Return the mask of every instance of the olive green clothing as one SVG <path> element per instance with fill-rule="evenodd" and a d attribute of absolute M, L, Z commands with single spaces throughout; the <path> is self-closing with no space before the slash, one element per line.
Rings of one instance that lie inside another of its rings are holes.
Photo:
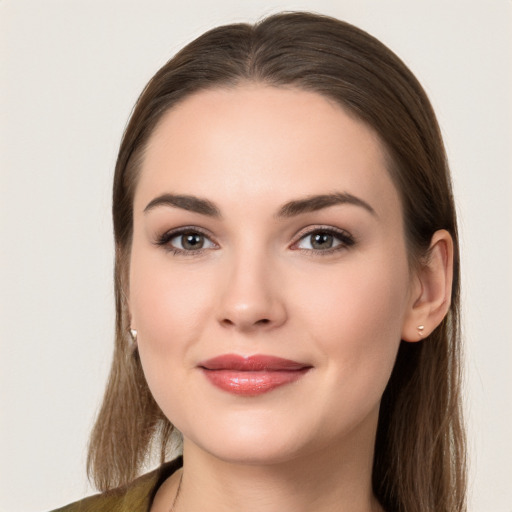
<path fill-rule="evenodd" d="M 52 512 L 148 512 L 150 508 L 155 495 L 161 484 L 171 475 L 182 466 L 182 456 L 176 459 L 163 465 L 156 470 L 142 476 L 125 486 L 83 499 L 79 501 L 58 509 Z"/>

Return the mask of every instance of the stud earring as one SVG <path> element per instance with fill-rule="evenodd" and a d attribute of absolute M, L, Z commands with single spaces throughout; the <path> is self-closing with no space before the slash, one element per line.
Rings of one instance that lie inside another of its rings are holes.
<path fill-rule="evenodd" d="M 136 345 L 137 343 L 137 334 L 138 334 L 136 329 L 129 328 L 129 333 L 131 337 L 133 344 Z"/>
<path fill-rule="evenodd" d="M 424 332 L 425 326 L 423 325 L 419 325 L 417 328 L 419 336 L 422 337 L 424 336 Z"/>

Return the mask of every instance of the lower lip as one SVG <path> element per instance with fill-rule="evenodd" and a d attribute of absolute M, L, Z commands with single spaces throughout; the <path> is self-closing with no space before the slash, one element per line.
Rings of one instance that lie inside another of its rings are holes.
<path fill-rule="evenodd" d="M 204 374 L 212 384 L 221 389 L 236 395 L 255 396 L 263 394 L 273 390 L 279 387 L 299 380 L 311 368 L 304 368 L 297 370 L 276 370 L 254 371 L 222 370 L 213 370 L 203 369 Z"/>

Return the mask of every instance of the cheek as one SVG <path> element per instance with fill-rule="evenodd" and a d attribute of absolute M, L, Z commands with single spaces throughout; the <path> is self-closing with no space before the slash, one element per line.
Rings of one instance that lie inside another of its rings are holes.
<path fill-rule="evenodd" d="M 340 386 L 348 385 L 362 389 L 374 388 L 375 397 L 379 398 L 386 385 L 393 367 L 400 341 L 403 319 L 406 309 L 408 290 L 408 278 L 407 261 L 402 262 L 376 261 L 372 265 L 368 261 L 349 266 L 327 276 L 316 275 L 314 280 L 315 286 L 307 295 L 307 304 L 303 304 L 300 316 L 309 319 L 307 329 L 311 338 L 315 339 L 325 361 L 330 369 L 332 380 Z"/>
<path fill-rule="evenodd" d="M 402 319 L 404 315 L 407 302 L 409 282 L 407 260 L 399 254 L 386 253 L 366 258 L 354 258 L 333 271 L 320 273 L 311 281 L 316 283 L 309 296 L 309 305 L 323 324 L 334 324 L 338 327 L 337 332 L 355 340 L 366 339 L 370 343 L 381 337 L 386 338 L 391 335 L 400 336 Z M 369 332 L 383 335 L 368 337 Z"/>
<path fill-rule="evenodd" d="M 130 279 L 130 307 L 134 325 L 139 330 L 140 338 L 153 346 L 155 350 L 164 351 L 177 346 L 176 341 L 183 339 L 193 338 L 200 332 L 205 316 L 205 310 L 212 294 L 212 286 L 198 275 L 197 269 L 184 266 L 177 271 L 171 267 L 166 257 L 147 257 L 143 254 L 139 255 L 135 254 L 132 260 Z"/>
<path fill-rule="evenodd" d="M 167 257 L 156 257 L 135 251 L 132 255 L 130 274 L 130 308 L 132 316 L 132 324 L 138 331 L 138 345 L 142 366 L 149 386 L 154 397 L 167 416 L 174 415 L 175 411 L 168 410 L 169 407 L 179 407 L 179 401 L 175 398 L 182 394 L 187 370 L 193 366 L 189 350 L 201 336 L 208 314 L 208 308 L 211 301 L 212 288 L 204 279 L 199 280 L 197 270 L 181 268 L 179 272 L 172 269 Z"/>

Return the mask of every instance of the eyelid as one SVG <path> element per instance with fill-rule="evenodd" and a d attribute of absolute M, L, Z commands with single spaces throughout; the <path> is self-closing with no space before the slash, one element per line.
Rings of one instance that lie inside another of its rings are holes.
<path fill-rule="evenodd" d="M 309 254 L 320 255 L 324 255 L 348 248 L 355 244 L 354 238 L 350 233 L 345 230 L 328 225 L 314 225 L 301 229 L 294 238 L 295 240 L 289 247 L 293 250 L 302 251 Z M 158 236 L 154 243 L 156 246 L 162 246 L 171 253 L 189 256 L 194 256 L 213 249 L 215 250 L 221 247 L 205 229 L 192 225 L 171 229 Z M 202 248 L 190 250 L 182 249 L 169 245 L 170 240 L 181 235 L 195 233 L 202 235 L 208 239 L 215 247 Z M 303 239 L 316 233 L 327 233 L 337 238 L 340 243 L 333 247 L 326 249 L 309 249 L 294 247 Z"/>
<path fill-rule="evenodd" d="M 168 246 L 169 242 L 174 238 L 185 234 L 196 233 L 202 235 L 207 239 L 215 246 L 213 249 L 218 249 L 219 245 L 207 231 L 200 227 L 191 225 L 192 226 L 184 226 L 166 231 L 162 234 L 157 236 L 156 240 L 154 242 L 155 245 L 164 247 L 170 252 L 177 254 L 188 256 L 193 256 L 198 255 L 207 250 L 211 250 L 212 248 L 201 248 L 193 250 L 186 250 L 171 246 Z"/>
<path fill-rule="evenodd" d="M 349 248 L 355 244 L 355 239 L 348 231 L 328 225 L 317 225 L 315 226 L 309 226 L 303 229 L 296 235 L 295 240 L 290 247 L 294 250 L 304 251 L 304 252 L 322 255 L 329 254 L 340 250 Z M 337 238 L 341 243 L 334 247 L 322 250 L 316 249 L 292 248 L 295 246 L 302 240 L 308 236 L 315 234 L 316 233 L 327 233 Z"/>

